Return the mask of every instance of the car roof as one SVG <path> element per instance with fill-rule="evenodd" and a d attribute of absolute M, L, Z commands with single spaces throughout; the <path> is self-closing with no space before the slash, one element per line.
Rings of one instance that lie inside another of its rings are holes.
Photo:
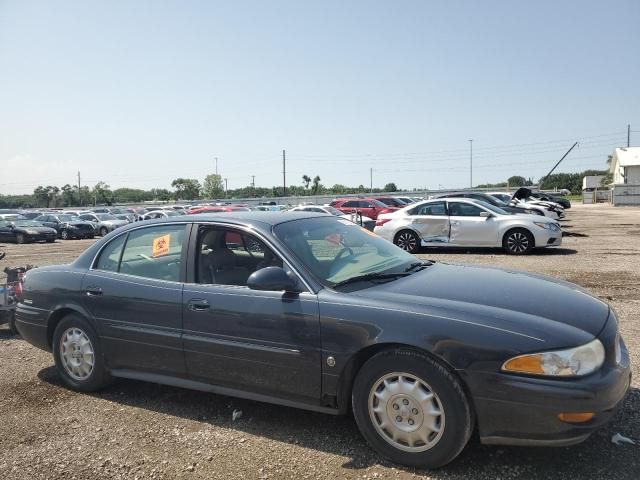
<path fill-rule="evenodd" d="M 213 222 L 228 223 L 240 225 L 245 225 L 255 223 L 260 223 L 266 226 L 273 226 L 291 221 L 309 218 L 328 218 L 325 214 L 303 211 L 292 211 L 281 212 L 271 211 L 244 211 L 203 213 L 199 214 L 183 215 L 154 220 L 148 221 L 149 226 L 154 223 L 172 223 L 193 222 L 197 223 L 202 222 Z M 132 223 L 131 227 L 139 226 L 141 223 Z"/>

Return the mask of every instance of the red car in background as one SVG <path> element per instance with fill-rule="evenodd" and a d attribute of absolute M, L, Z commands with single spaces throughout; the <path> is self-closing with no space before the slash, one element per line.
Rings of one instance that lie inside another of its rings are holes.
<path fill-rule="evenodd" d="M 364 197 L 359 197 L 357 198 L 346 198 L 333 200 L 330 205 L 335 208 L 346 214 L 349 214 L 353 212 L 359 212 L 364 216 L 376 220 L 379 214 L 392 212 L 398 210 L 398 208 L 388 206 L 374 198 Z"/>
<path fill-rule="evenodd" d="M 401 200 L 394 197 L 384 196 L 386 197 L 377 197 L 375 198 L 389 207 L 395 207 L 399 209 L 404 207 L 407 206 L 407 203 Z"/>
<path fill-rule="evenodd" d="M 240 206 L 215 206 L 206 205 L 202 206 L 198 206 L 189 210 L 187 214 L 213 213 L 233 212 L 246 211 L 250 211 L 250 209 L 246 207 Z"/>

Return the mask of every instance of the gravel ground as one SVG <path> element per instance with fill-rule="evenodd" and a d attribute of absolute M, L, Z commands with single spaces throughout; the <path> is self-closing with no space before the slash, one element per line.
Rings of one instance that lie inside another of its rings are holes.
<path fill-rule="evenodd" d="M 640 446 L 614 446 L 610 440 L 614 432 L 640 439 L 640 317 L 640 209 L 576 205 L 563 223 L 566 234 L 563 247 L 540 252 L 527 257 L 510 257 L 497 250 L 426 252 L 419 256 L 443 261 L 475 263 L 509 267 L 549 274 L 583 285 L 616 307 L 621 323 L 621 328 L 631 353 L 634 375 L 632 390 L 612 423 L 579 446 L 560 448 L 537 448 L 481 446 L 475 437 L 453 464 L 436 471 L 414 471 L 382 461 L 363 442 L 351 417 L 336 417 L 271 405 L 133 381 L 120 381 L 98 394 L 78 394 L 63 387 L 55 371 L 51 355 L 34 348 L 0 326 L 0 479 L 231 478 L 261 479 L 272 478 L 434 478 L 439 479 L 584 478 L 640 479 Z M 33 245 L 2 245 L 8 254 L 1 266 L 31 263 L 41 265 L 70 261 L 92 242 L 87 240 Z M 232 422 L 233 410 L 244 412 L 240 418 Z"/>

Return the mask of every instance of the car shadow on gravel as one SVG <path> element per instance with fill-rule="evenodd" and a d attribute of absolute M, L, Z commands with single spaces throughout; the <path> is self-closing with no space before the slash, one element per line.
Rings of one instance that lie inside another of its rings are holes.
<path fill-rule="evenodd" d="M 416 253 L 425 255 L 432 254 L 457 254 L 498 255 L 508 256 L 509 254 L 501 248 L 478 248 L 448 247 L 443 247 L 433 248 L 423 247 Z M 526 256 L 552 256 L 556 255 L 560 256 L 565 255 L 572 255 L 578 253 L 577 250 L 559 247 L 553 247 L 549 248 L 536 248 L 529 254 Z"/>
<path fill-rule="evenodd" d="M 352 416 L 335 416 L 219 395 L 129 380 L 119 380 L 111 386 L 97 393 L 72 393 L 79 396 L 85 395 L 126 406 L 166 415 L 168 424 L 175 417 L 214 427 L 229 429 L 264 438 L 344 457 L 342 468 L 358 470 L 377 465 L 422 475 L 428 471 L 399 466 L 383 459 L 371 450 L 361 436 Z M 639 422 L 637 413 L 640 409 L 640 389 L 631 388 L 623 405 L 609 425 L 591 436 L 588 440 L 577 446 L 552 448 L 487 446 L 481 444 L 476 432 L 458 458 L 448 466 L 428 473 L 430 478 L 447 479 L 488 478 L 595 478 L 636 479 L 640 466 L 639 447 L 630 445 L 614 446 L 610 439 L 614 433 L 637 438 Z M 66 390 L 54 366 L 39 371 L 38 378 L 54 387 Z M 242 411 L 240 418 L 233 422 L 232 417 L 234 411 Z"/>

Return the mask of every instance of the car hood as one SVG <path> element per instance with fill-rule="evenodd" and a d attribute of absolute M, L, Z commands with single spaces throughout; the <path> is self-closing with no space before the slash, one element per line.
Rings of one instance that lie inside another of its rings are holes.
<path fill-rule="evenodd" d="M 532 273 L 477 266 L 436 263 L 423 270 L 399 279 L 354 292 L 350 295 L 369 297 L 372 303 L 396 304 L 399 310 L 412 310 L 424 312 L 425 307 L 442 315 L 480 323 L 494 328 L 503 329 L 542 339 L 551 345 L 560 347 L 588 341 L 600 333 L 609 315 L 609 306 L 595 297 L 579 286 L 554 278 Z"/>
<path fill-rule="evenodd" d="M 106 225 L 117 226 L 121 226 L 126 225 L 130 222 L 128 222 L 125 220 L 104 220 L 99 223 L 101 223 Z"/>
<path fill-rule="evenodd" d="M 64 222 L 60 223 L 63 225 L 80 226 L 87 225 L 91 225 L 93 228 L 93 223 L 88 221 L 84 221 L 80 220 L 81 221 L 74 221 Z"/>
<path fill-rule="evenodd" d="M 29 231 L 35 231 L 39 233 L 51 233 L 55 234 L 56 230 L 52 228 L 44 226 L 27 226 L 29 227 L 22 226 L 18 226 L 17 225 L 16 230 L 24 232 Z"/>

